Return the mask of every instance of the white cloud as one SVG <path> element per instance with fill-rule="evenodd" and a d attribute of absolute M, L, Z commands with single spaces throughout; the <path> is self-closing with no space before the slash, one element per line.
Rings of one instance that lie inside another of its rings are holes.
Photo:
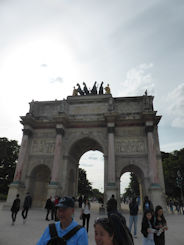
<path fill-rule="evenodd" d="M 142 96 L 147 88 L 148 94 L 154 94 L 154 85 L 152 75 L 149 71 L 149 69 L 153 67 L 153 64 L 151 63 L 149 64 L 141 64 L 138 66 L 129 70 L 126 75 L 126 79 L 121 85 L 121 90 L 120 92 L 121 96 Z"/>
<path fill-rule="evenodd" d="M 55 78 L 51 78 L 50 82 L 53 83 L 57 83 L 55 82 L 62 83 L 63 82 L 63 78 L 59 76 Z"/>
<path fill-rule="evenodd" d="M 120 179 L 120 192 L 122 195 L 125 191 L 125 188 L 127 188 L 129 184 L 130 180 L 130 172 L 127 172 L 123 174 Z"/>
<path fill-rule="evenodd" d="M 81 167 L 93 167 L 93 164 L 91 163 L 83 163 L 85 162 L 81 163 Z"/>
<path fill-rule="evenodd" d="M 165 116 L 165 121 L 171 125 L 173 127 L 180 128 L 184 128 L 184 83 L 180 83 L 172 92 L 168 93 L 168 94 L 164 102 L 164 104 L 162 104 L 162 108 L 163 114 L 165 113 L 164 118 Z"/>
<path fill-rule="evenodd" d="M 89 156 L 89 159 L 93 160 L 97 160 L 98 158 L 97 157 Z"/>
<path fill-rule="evenodd" d="M 49 66 L 46 64 L 41 64 L 40 67 L 41 67 L 45 68 Z"/>
<path fill-rule="evenodd" d="M 171 152 L 175 150 L 180 150 L 184 148 L 184 141 L 182 142 L 183 141 L 179 142 L 174 142 L 166 144 L 161 145 L 161 151 L 167 152 Z"/>

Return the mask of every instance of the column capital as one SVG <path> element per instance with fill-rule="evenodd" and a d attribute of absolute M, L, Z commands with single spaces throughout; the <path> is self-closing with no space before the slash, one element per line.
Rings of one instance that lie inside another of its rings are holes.
<path fill-rule="evenodd" d="M 115 131 L 115 127 L 107 127 L 108 134 L 109 133 L 113 133 L 113 135 Z"/>
<path fill-rule="evenodd" d="M 154 126 L 146 126 L 145 129 L 146 133 L 151 132 L 155 131 L 154 130 Z"/>
<path fill-rule="evenodd" d="M 58 124 L 57 126 L 56 124 L 56 133 L 61 135 L 64 136 L 64 131 L 65 133 L 64 128 L 62 124 Z"/>
<path fill-rule="evenodd" d="M 22 128 L 23 134 L 24 135 L 32 136 L 32 130 L 28 128 L 24 128 L 23 130 Z"/>
<path fill-rule="evenodd" d="M 61 135 L 64 136 L 64 132 L 65 132 L 63 128 L 56 128 L 56 133 Z"/>

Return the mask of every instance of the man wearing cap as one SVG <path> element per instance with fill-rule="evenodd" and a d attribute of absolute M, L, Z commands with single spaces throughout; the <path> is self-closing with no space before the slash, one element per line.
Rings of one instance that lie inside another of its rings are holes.
<path fill-rule="evenodd" d="M 70 197 L 65 196 L 64 198 L 60 199 L 59 203 L 55 206 L 57 206 L 57 215 L 59 219 L 59 221 L 55 223 L 55 227 L 57 232 L 57 236 L 61 238 L 67 234 L 76 227 L 79 226 L 77 222 L 73 220 L 74 208 L 74 202 L 72 198 Z M 81 227 L 73 236 L 66 241 L 66 245 L 88 245 L 88 236 L 85 228 Z M 51 240 L 51 235 L 49 225 L 45 230 L 39 241 L 38 241 L 37 245 L 47 245 L 49 241 Z M 53 244 L 51 243 L 49 243 L 49 244 Z"/>

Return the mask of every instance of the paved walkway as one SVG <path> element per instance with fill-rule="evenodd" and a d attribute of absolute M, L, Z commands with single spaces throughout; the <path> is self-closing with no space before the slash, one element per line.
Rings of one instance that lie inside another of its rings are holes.
<path fill-rule="evenodd" d="M 34 209 L 29 210 L 28 219 L 27 224 L 23 224 L 21 214 L 21 212 L 18 213 L 16 223 L 13 227 L 11 224 L 11 212 L 8 210 L 2 210 L 2 203 L 0 203 L 0 245 L 35 245 L 38 240 L 46 227 L 50 221 L 49 222 L 45 221 L 46 211 L 41 209 L 38 210 Z M 179 215 L 175 214 L 173 215 L 167 215 L 166 217 L 168 224 L 169 229 L 166 233 L 166 245 L 184 245 L 184 215 Z M 99 215 L 99 203 L 92 203 L 90 224 L 89 233 L 89 245 L 95 245 L 94 238 L 94 231 L 93 227 L 94 221 Z M 140 228 L 142 216 L 139 214 L 138 221 L 138 237 L 135 241 L 135 245 L 142 245 L 142 235 L 140 232 Z M 74 217 L 77 222 L 82 223 L 79 219 L 80 213 L 80 209 L 76 208 Z M 124 215 L 128 223 L 129 216 L 127 212 Z"/>

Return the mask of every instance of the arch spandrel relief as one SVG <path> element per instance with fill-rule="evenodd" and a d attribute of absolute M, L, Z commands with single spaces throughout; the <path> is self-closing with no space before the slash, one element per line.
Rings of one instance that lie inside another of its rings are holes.
<path fill-rule="evenodd" d="M 76 132 L 76 128 L 75 130 L 70 130 L 67 134 L 64 140 L 66 146 L 67 143 L 67 148 L 65 152 L 65 154 L 69 154 L 68 153 L 73 145 L 79 141 L 85 139 L 85 138 L 89 138 L 89 141 L 92 140 L 96 141 L 102 148 L 104 152 L 105 150 L 106 144 L 107 144 L 104 138 L 104 134 L 106 133 L 101 130 L 96 130 L 82 129 L 83 130 L 79 129 Z"/>
<path fill-rule="evenodd" d="M 32 170 L 39 165 L 43 165 L 49 167 L 50 169 L 52 164 L 53 158 L 51 157 L 52 158 L 48 158 L 41 156 L 39 157 L 35 156 L 30 156 L 28 160 L 30 168 L 29 166 L 29 172 L 30 174 Z"/>

